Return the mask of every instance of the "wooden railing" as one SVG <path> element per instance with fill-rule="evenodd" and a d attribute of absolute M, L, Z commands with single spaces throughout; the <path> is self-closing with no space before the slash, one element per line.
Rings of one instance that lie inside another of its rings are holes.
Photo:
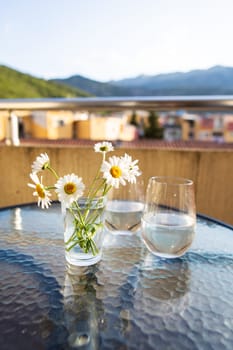
<path fill-rule="evenodd" d="M 170 175 L 186 177 L 193 180 L 195 184 L 197 211 L 233 225 L 233 152 L 229 150 L 196 150 L 162 149 L 137 147 L 137 149 L 133 148 L 122 148 L 116 149 L 115 155 L 129 153 L 134 158 L 139 160 L 139 165 L 143 172 L 143 176 L 146 184 L 150 176 L 159 175 Z M 31 164 L 38 154 L 46 152 L 48 153 L 52 163 L 61 175 L 73 172 L 81 176 L 87 185 L 90 180 L 94 175 L 101 160 L 100 155 L 95 153 L 92 147 L 62 146 L 29 146 L 10 147 L 4 146 L 0 146 L 0 180 L 1 186 L 0 207 L 17 204 L 31 202 L 35 200 L 30 189 L 26 184 L 30 182 L 29 175 L 31 168 Z M 44 183 L 50 182 L 54 179 L 47 175 L 43 174 Z"/>

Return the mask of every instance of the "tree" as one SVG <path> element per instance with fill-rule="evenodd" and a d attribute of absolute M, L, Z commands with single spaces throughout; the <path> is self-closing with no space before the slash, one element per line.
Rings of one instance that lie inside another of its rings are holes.
<path fill-rule="evenodd" d="M 145 128 L 145 137 L 147 138 L 162 139 L 163 137 L 163 129 L 160 125 L 159 123 L 158 116 L 154 111 L 151 111 L 148 118 L 148 127 Z"/>
<path fill-rule="evenodd" d="M 130 124 L 136 126 L 134 127 L 138 127 L 137 116 L 135 111 L 134 110 L 131 116 L 131 119 L 129 123 Z"/>

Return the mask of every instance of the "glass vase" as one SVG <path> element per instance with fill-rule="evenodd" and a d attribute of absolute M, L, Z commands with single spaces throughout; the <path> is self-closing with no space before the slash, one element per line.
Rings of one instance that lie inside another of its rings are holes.
<path fill-rule="evenodd" d="M 64 224 L 65 228 L 64 232 L 65 254 L 66 260 L 70 265 L 81 266 L 87 266 L 92 265 L 100 261 L 102 254 L 102 248 L 104 236 L 103 224 L 103 220 L 105 205 L 105 197 L 96 197 L 94 198 L 81 198 L 77 201 L 73 203 L 71 207 L 66 209 L 64 220 Z"/>

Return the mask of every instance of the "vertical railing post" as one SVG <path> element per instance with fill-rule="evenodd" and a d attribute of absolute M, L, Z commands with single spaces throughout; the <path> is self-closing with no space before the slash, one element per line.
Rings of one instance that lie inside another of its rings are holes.
<path fill-rule="evenodd" d="M 11 111 L 8 118 L 7 127 L 7 131 L 6 144 L 9 145 L 19 146 L 20 142 L 19 135 L 19 122 L 18 117 L 15 113 Z"/>

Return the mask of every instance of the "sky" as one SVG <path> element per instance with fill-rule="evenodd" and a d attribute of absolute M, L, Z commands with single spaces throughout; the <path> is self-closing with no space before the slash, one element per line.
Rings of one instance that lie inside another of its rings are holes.
<path fill-rule="evenodd" d="M 38 0 L 0 0 L 0 63 L 37 77 L 48 79 L 53 78 L 63 78 L 78 74 L 99 81 L 108 81 L 134 77 L 142 74 L 151 75 L 174 72 L 184 72 L 196 69 L 206 69 L 216 65 L 233 66 L 233 0 Z"/>

